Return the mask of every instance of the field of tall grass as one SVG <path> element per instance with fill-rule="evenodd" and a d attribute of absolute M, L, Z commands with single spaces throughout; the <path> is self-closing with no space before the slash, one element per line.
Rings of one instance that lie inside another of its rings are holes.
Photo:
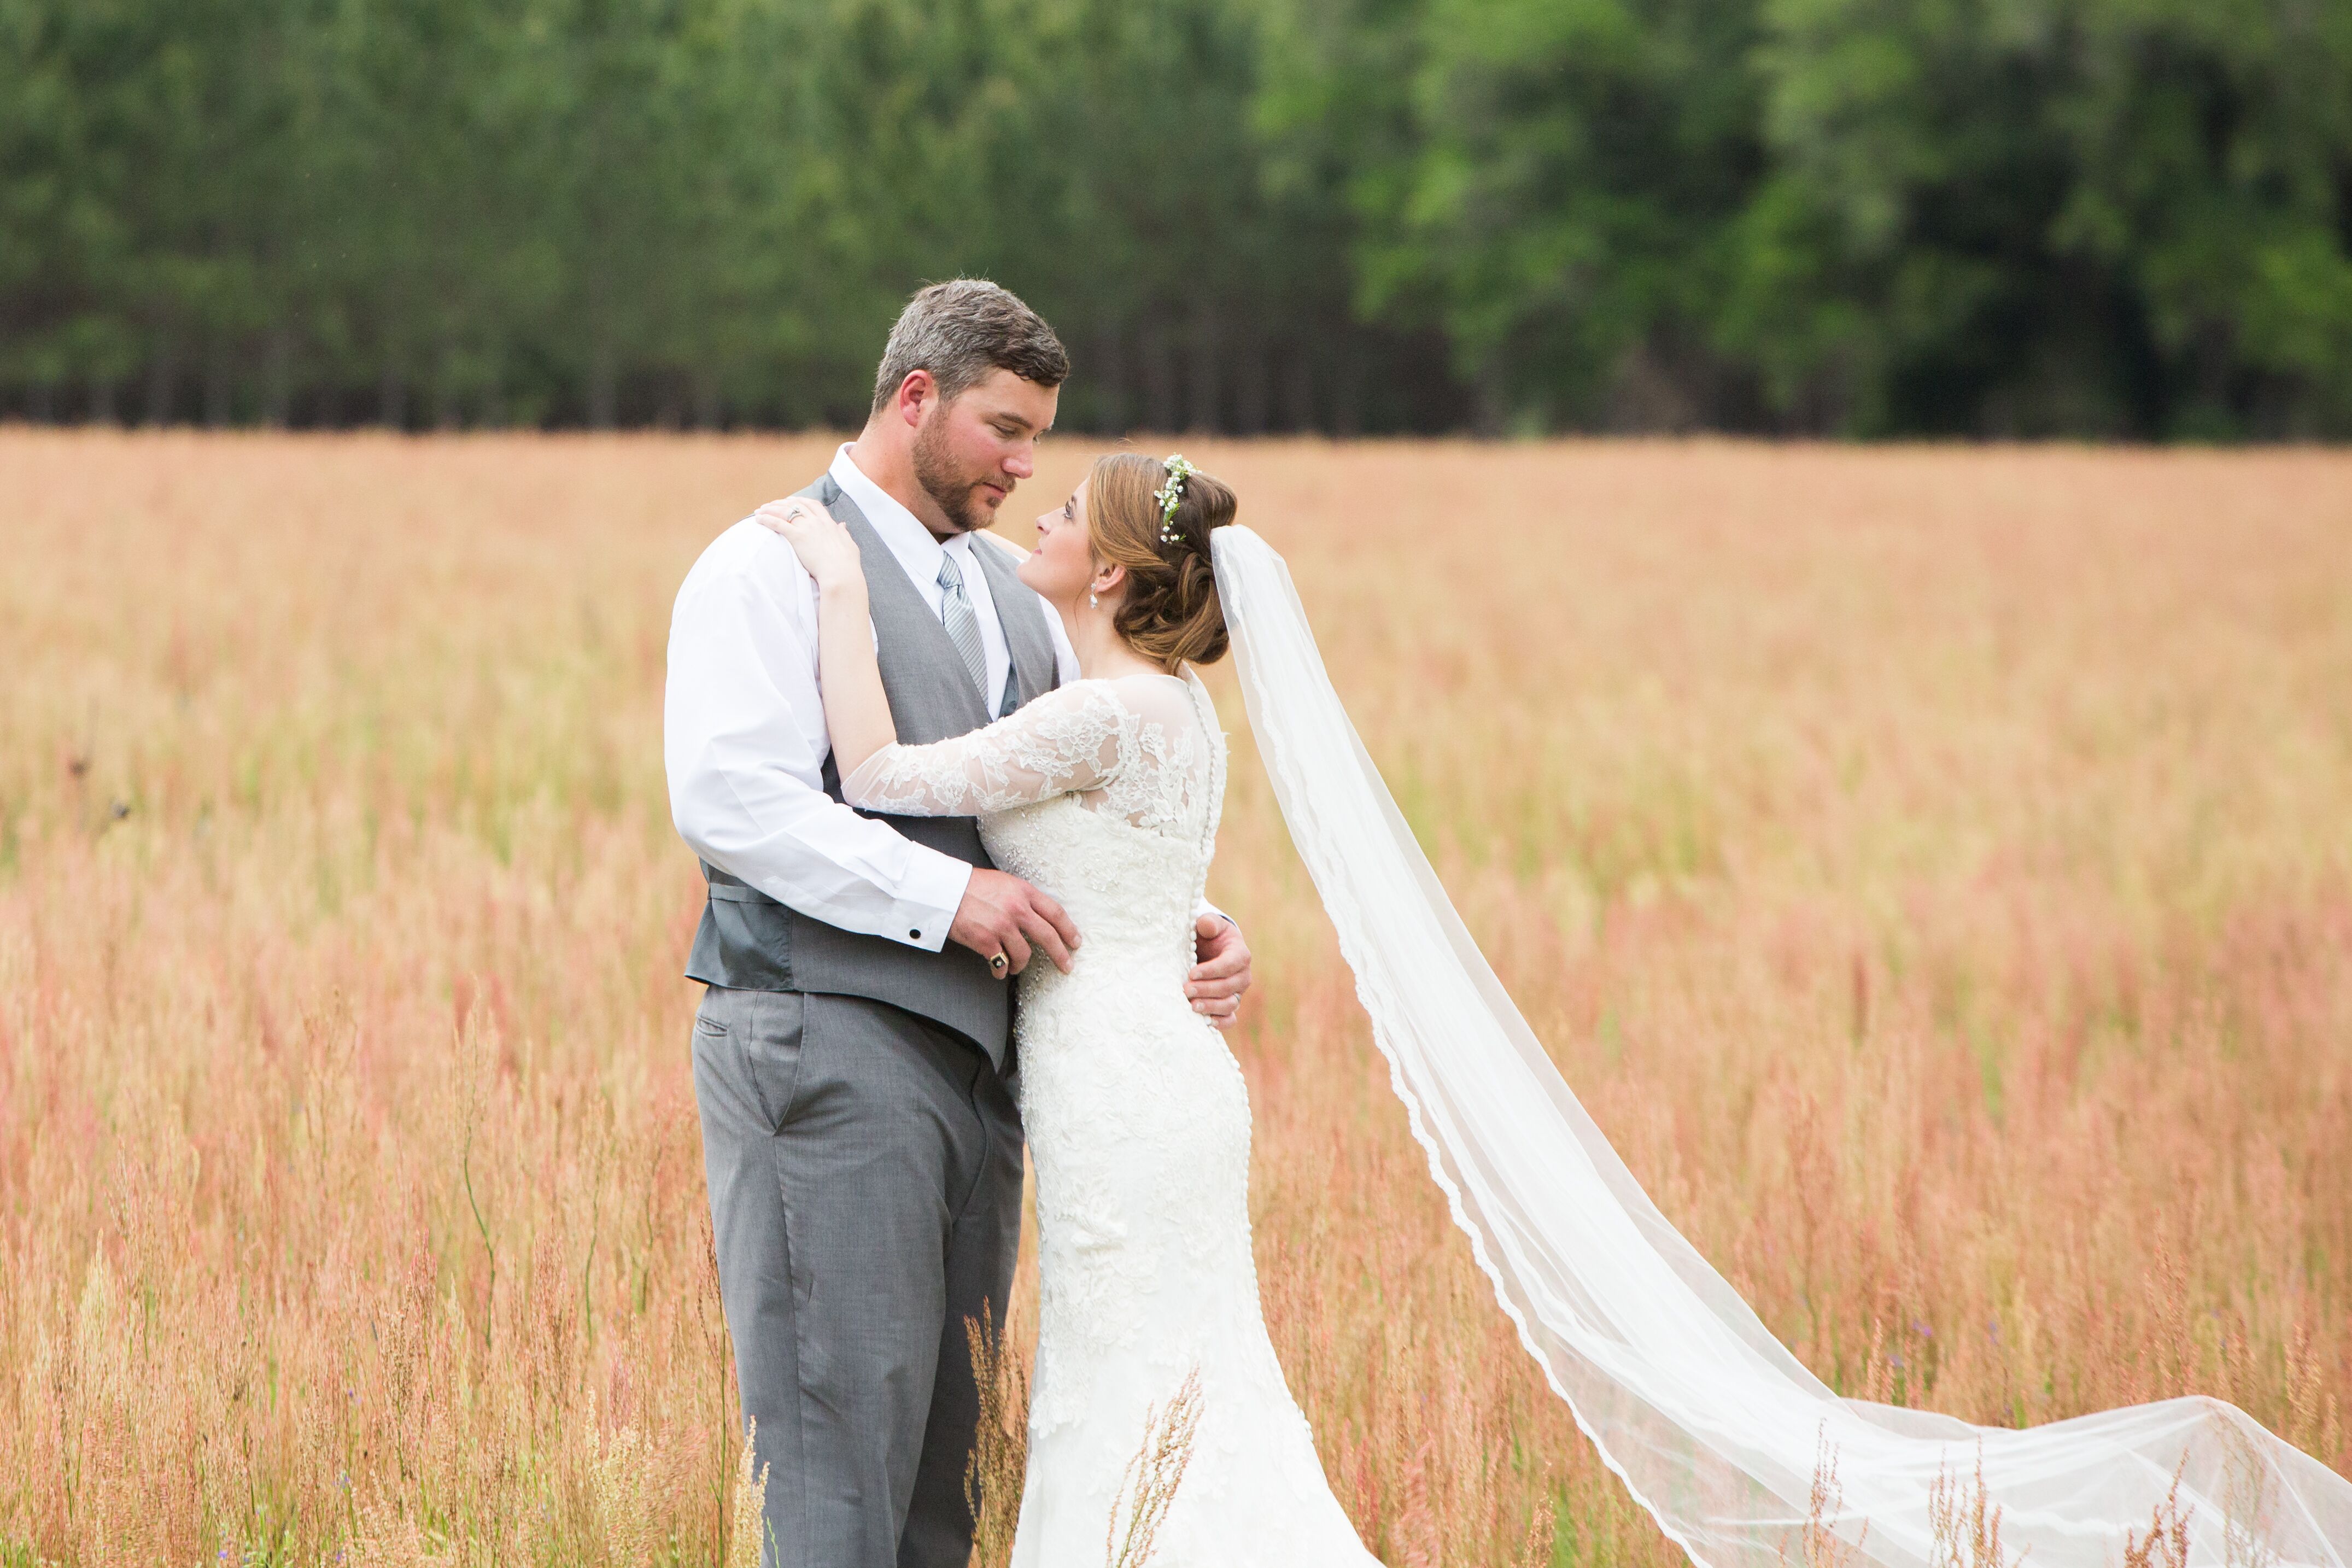
<path fill-rule="evenodd" d="M 1343 697 L 1473 929 L 1568 1078 L 1663 1206 L 1807 1363 L 1842 1390 L 2014 1424 L 2192 1390 L 2224 1395 L 2341 1470 L 2352 1455 L 2352 455 L 1599 445 L 1190 445 L 1290 561 Z M 0 432 L 0 1563 L 740 1563 L 748 1542 L 688 1060 L 695 864 L 668 825 L 657 743 L 669 600 L 704 542 L 826 460 L 816 439 L 133 436 Z M 1254 1091 L 1257 1251 L 1269 1320 L 1339 1495 L 1371 1547 L 1394 1566 L 1514 1563 L 1665 1565 L 1675 1560 L 1538 1382 L 1429 1181 L 1219 670 L 1236 765 L 1212 893 L 1249 931 L 1260 976 L 1234 1042 Z M 1092 454 L 1071 440 L 1012 504 L 1023 517 L 1057 500 Z"/>

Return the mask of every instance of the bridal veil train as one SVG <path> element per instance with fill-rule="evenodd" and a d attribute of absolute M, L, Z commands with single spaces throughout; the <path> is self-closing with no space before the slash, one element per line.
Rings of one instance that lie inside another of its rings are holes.
<path fill-rule="evenodd" d="M 1651 1202 L 1575 1098 L 1468 936 L 1333 691 L 1282 557 L 1238 524 L 1213 532 L 1214 570 L 1253 728 L 1288 828 L 1315 881 L 1433 1175 L 1528 1351 L 1603 1458 L 1667 1535 L 1706 1568 L 1764 1568 L 1801 1557 L 1818 1466 L 1832 1457 L 1843 1503 L 1822 1521 L 1864 1561 L 1891 1568 L 1948 1568 L 1931 1518 L 1931 1499 L 1948 1477 L 2000 1508 L 2002 1542 L 2038 1568 L 2107 1568 L 2121 1563 L 2127 1531 L 2145 1539 L 2160 1507 L 2185 1520 L 2185 1568 L 2345 1568 L 2352 1552 L 2352 1482 L 2287 1444 L 2231 1405 L 2188 1396 L 2021 1429 L 1979 1427 L 1951 1417 L 1841 1397 L 1802 1366 Z"/>

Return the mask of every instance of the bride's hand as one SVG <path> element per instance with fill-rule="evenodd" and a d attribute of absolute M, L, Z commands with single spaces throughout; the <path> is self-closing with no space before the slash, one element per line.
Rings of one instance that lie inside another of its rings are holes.
<path fill-rule="evenodd" d="M 757 510 L 756 520 L 788 541 L 821 591 L 863 584 L 862 559 L 857 545 L 845 528 L 823 509 L 804 498 L 771 502 Z"/>

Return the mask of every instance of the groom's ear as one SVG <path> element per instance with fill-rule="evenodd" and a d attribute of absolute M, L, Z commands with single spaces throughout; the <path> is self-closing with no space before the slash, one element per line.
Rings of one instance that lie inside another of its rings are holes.
<path fill-rule="evenodd" d="M 920 423 L 925 409 L 938 401 L 939 390 L 936 379 L 929 370 L 919 368 L 909 372 L 902 380 L 894 396 L 893 406 L 908 427 L 912 428 Z"/>

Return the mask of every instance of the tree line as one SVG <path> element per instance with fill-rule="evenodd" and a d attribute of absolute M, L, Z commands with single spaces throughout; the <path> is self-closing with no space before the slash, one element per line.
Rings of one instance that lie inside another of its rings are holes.
<path fill-rule="evenodd" d="M 0 0 L 0 418 L 397 427 L 853 425 L 887 323 L 913 286 L 964 272 L 999 279 L 1047 314 L 1074 353 L 1066 427 L 1336 432 L 1719 429 L 1815 434 L 2304 438 L 2352 435 L 2352 4 L 2345 0 Z"/>

